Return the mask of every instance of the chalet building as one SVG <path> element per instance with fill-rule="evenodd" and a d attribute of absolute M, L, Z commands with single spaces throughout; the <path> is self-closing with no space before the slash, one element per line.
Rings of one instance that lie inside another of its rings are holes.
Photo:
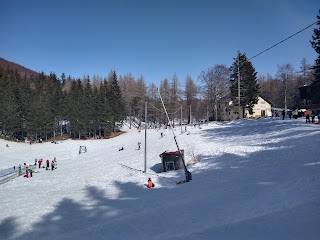
<path fill-rule="evenodd" d="M 231 100 L 230 96 L 226 96 L 226 97 L 220 100 L 218 104 L 218 121 L 231 121 L 240 118 L 244 118 L 244 117 L 252 119 L 264 118 L 273 116 L 272 115 L 271 108 L 271 104 L 266 101 L 266 100 L 259 96 L 258 95 L 258 100 L 257 104 L 254 105 L 252 114 L 250 114 L 248 109 L 246 107 L 243 111 L 243 109 L 244 108 L 240 107 L 240 114 L 239 112 L 239 108 L 238 106 L 234 106 L 232 101 Z M 243 114 L 244 111 L 244 116 Z"/>
<path fill-rule="evenodd" d="M 245 114 L 246 118 L 256 119 L 261 118 L 272 117 L 271 104 L 266 101 L 266 100 L 259 96 L 258 95 L 258 100 L 257 104 L 255 104 L 253 108 L 253 112 L 254 113 L 250 114 L 248 109 L 245 109 Z"/>

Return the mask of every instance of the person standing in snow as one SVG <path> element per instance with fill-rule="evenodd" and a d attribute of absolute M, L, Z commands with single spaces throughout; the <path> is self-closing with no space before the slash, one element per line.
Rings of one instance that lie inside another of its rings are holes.
<path fill-rule="evenodd" d="M 39 169 L 41 168 L 42 160 L 43 159 L 39 159 L 38 161 Z"/>
<path fill-rule="evenodd" d="M 52 159 L 51 165 L 51 169 L 53 172 L 54 168 L 54 161 Z"/>
<path fill-rule="evenodd" d="M 152 181 L 150 177 L 148 180 L 148 182 L 147 187 L 150 188 L 155 187 L 155 186 Z"/>
<path fill-rule="evenodd" d="M 285 113 L 286 115 L 285 110 L 282 111 L 282 116 L 283 118 L 282 119 L 286 118 L 285 117 Z"/>
<path fill-rule="evenodd" d="M 46 170 L 49 170 L 50 166 L 49 165 L 50 163 L 48 159 L 46 161 Z"/>
<path fill-rule="evenodd" d="M 54 164 L 56 170 L 57 168 L 57 161 L 55 156 L 54 158 Z"/>
<path fill-rule="evenodd" d="M 308 113 L 306 116 L 306 123 L 310 123 L 310 117 Z"/>
<path fill-rule="evenodd" d="M 315 116 L 314 111 L 312 111 L 311 118 L 312 119 L 311 122 L 314 123 L 315 123 Z"/>
<path fill-rule="evenodd" d="M 25 165 L 25 173 L 24 177 L 29 178 L 29 170 L 27 165 Z"/>
<path fill-rule="evenodd" d="M 33 171 L 30 167 L 29 171 L 30 173 L 30 177 L 34 176 L 33 175 Z"/>

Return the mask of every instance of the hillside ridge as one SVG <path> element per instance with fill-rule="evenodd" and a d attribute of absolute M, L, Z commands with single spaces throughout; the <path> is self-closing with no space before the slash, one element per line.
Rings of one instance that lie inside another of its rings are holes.
<path fill-rule="evenodd" d="M 34 76 L 38 76 L 39 74 L 39 73 L 33 70 L 27 68 L 19 64 L 12 62 L 0 57 L 0 68 L 5 69 L 15 70 L 19 73 L 21 77 L 24 77 L 26 75 L 28 77 Z"/>

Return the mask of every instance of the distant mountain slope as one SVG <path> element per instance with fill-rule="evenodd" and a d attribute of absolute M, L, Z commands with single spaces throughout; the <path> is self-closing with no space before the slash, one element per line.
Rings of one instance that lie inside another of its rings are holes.
<path fill-rule="evenodd" d="M 7 60 L 0 57 L 0 68 L 7 69 L 17 70 L 20 74 L 22 76 L 28 75 L 27 76 L 29 77 L 33 75 L 34 76 L 36 76 L 40 74 L 36 72 L 32 70 L 31 70 L 13 62 L 7 61 Z"/>

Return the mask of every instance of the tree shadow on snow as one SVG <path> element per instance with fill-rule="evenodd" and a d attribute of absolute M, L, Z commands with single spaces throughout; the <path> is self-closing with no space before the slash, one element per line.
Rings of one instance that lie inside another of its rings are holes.
<path fill-rule="evenodd" d="M 144 239 L 146 233 L 142 230 L 146 227 L 154 227 L 154 223 L 148 218 L 149 212 L 144 211 L 145 206 L 150 204 L 156 196 L 163 196 L 165 189 L 150 189 L 131 183 L 125 183 L 115 182 L 114 185 L 119 190 L 119 194 L 116 198 L 108 196 L 107 190 L 94 186 L 86 186 L 84 189 L 85 196 L 80 202 L 69 198 L 64 198 L 57 204 L 52 212 L 42 216 L 40 221 L 34 224 L 29 232 L 23 233 L 24 234 L 13 239 L 101 239 Z M 13 219 L 7 219 L 0 228 L 5 230 L 6 234 L 6 239 L 12 238 L 15 227 Z M 161 229 L 155 228 L 156 233 L 161 235 Z M 138 222 L 131 222 L 135 217 Z M 127 229 L 132 227 L 132 231 Z M 148 191 L 147 195 L 145 191 Z"/>
<path fill-rule="evenodd" d="M 252 132 L 256 134 L 265 134 L 269 133 L 273 131 L 278 131 L 278 129 L 284 130 L 289 129 L 293 131 L 286 134 L 291 134 L 295 131 L 294 127 L 297 126 L 305 125 L 305 123 L 298 120 L 293 120 L 271 119 L 260 119 L 258 120 L 242 120 L 234 121 L 222 124 L 223 127 L 206 129 L 202 130 L 202 134 L 211 138 L 221 137 L 240 136 L 249 136 Z"/>
<path fill-rule="evenodd" d="M 282 184 L 286 185 L 286 181 L 296 178 L 297 174 L 297 164 L 301 165 L 301 171 L 307 171 L 302 175 L 307 177 L 306 173 L 317 174 L 316 169 L 311 170 L 303 165 L 309 161 L 307 159 L 298 163 L 290 163 L 290 154 L 294 155 L 298 159 L 305 159 L 303 155 L 307 150 L 302 152 L 296 147 L 291 148 L 291 142 L 287 141 L 283 143 L 283 148 L 271 148 L 266 150 L 250 153 L 244 156 L 226 153 L 219 156 L 198 156 L 201 160 L 200 167 L 195 166 L 188 169 L 192 172 L 193 179 L 189 185 L 182 184 L 172 188 L 164 188 L 148 189 L 133 183 L 113 182 L 114 187 L 119 191 L 117 197 L 108 194 L 105 188 L 93 186 L 85 186 L 83 190 L 86 195 L 79 200 L 67 198 L 62 199 L 55 207 L 52 212 L 42 216 L 40 220 L 33 225 L 31 230 L 14 239 L 117 239 L 152 239 L 163 235 L 163 226 L 167 226 L 165 221 L 170 221 L 179 215 L 179 220 L 183 222 L 190 216 L 186 211 L 172 212 L 170 207 L 166 208 L 165 204 L 172 196 L 174 201 L 180 199 L 185 210 L 195 207 L 193 202 L 183 202 L 190 194 L 189 190 L 193 189 L 191 193 L 205 199 L 209 198 L 212 203 L 205 208 L 199 207 L 193 212 L 194 234 L 185 239 L 200 239 L 203 230 L 208 232 L 205 236 L 218 236 L 222 239 L 232 239 L 242 230 L 249 234 L 259 232 L 260 224 L 265 223 L 271 228 L 293 217 L 301 217 L 306 220 L 313 210 L 307 206 L 306 210 L 293 214 L 282 213 L 281 221 L 276 221 L 278 216 L 270 213 L 269 208 L 272 204 L 287 200 L 285 195 L 274 193 L 273 187 Z M 17 227 L 14 218 L 6 218 L 0 225 L 1 239 L 11 239 Z M 172 224 L 172 240 L 176 233 L 188 232 L 184 225 L 178 222 Z M 211 225 L 209 230 L 198 229 L 197 222 L 202 222 L 204 217 Z M 294 229 L 304 222 L 302 220 L 285 225 L 287 230 Z M 302 195 L 315 190 L 311 188 L 301 188 L 298 193 Z M 165 185 L 169 179 L 158 177 L 156 184 Z M 155 206 L 154 215 L 150 207 L 145 212 L 145 206 L 151 204 Z M 231 219 L 238 219 L 242 220 L 233 224 Z M 227 222 L 225 227 L 219 227 L 223 221 Z M 275 143 L 266 143 L 267 146 L 273 147 Z M 228 135 L 228 130 L 219 132 Z M 308 137 L 302 137 L 302 141 L 307 141 Z M 279 227 L 278 234 L 284 233 Z M 242 131 L 241 126 L 234 131 Z M 268 151 L 277 151 L 269 155 Z M 162 207 L 164 214 L 160 214 Z M 269 234 L 269 229 L 264 230 Z M 266 120 L 263 124 L 269 124 Z M 291 152 L 288 156 L 288 148 Z M 214 190 L 208 192 L 208 188 Z M 231 229 L 225 231 L 226 227 Z M 297 194 L 293 191 L 293 196 Z M 258 223 L 253 222 L 258 219 Z"/>
<path fill-rule="evenodd" d="M 10 217 L 11 218 L 4 219 L 0 224 L 0 238 L 3 239 L 8 239 L 12 238 L 13 235 L 16 230 L 17 226 L 17 225 L 14 218 Z"/>

